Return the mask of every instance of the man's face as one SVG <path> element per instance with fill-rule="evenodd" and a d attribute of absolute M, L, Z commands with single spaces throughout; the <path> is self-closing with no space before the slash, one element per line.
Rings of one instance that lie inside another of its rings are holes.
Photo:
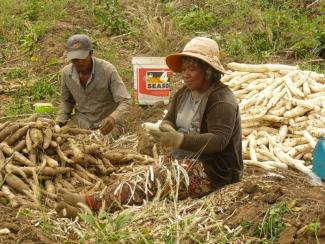
<path fill-rule="evenodd" d="M 91 70 L 92 64 L 91 54 L 90 54 L 86 57 L 88 58 L 82 59 L 72 59 L 71 61 L 72 63 L 75 67 L 78 73 L 79 72 L 85 72 Z"/>

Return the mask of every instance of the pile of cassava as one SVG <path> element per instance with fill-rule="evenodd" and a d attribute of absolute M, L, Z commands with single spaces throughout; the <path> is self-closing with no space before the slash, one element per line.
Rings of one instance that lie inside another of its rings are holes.
<path fill-rule="evenodd" d="M 57 196 L 57 192 L 60 188 L 64 188 L 73 192 L 78 192 L 82 191 L 92 192 L 103 189 L 105 185 L 112 181 L 113 175 L 126 168 L 125 164 L 129 164 L 131 162 L 144 164 L 151 163 L 155 160 L 147 156 L 127 151 L 116 151 L 112 150 L 106 145 L 92 137 L 93 131 L 68 127 L 59 127 L 55 125 L 54 121 L 46 118 L 38 118 L 34 115 L 27 119 L 23 119 L 12 122 L 8 121 L 0 124 L 0 177 L 1 187 L 0 196 L 9 199 L 11 204 L 15 206 L 25 205 L 34 208 L 40 208 L 44 203 L 52 208 Z"/>
<path fill-rule="evenodd" d="M 244 163 L 261 167 L 268 169 L 272 169 L 276 167 L 283 168 L 291 167 L 307 174 L 310 174 L 310 163 L 312 160 L 312 153 L 317 141 L 321 136 L 325 136 L 325 75 L 310 71 L 302 71 L 298 67 L 278 64 L 251 65 L 247 64 L 228 63 L 228 67 L 231 71 L 222 78 L 223 82 L 230 86 L 238 100 L 241 113 L 243 140 L 243 149 Z"/>

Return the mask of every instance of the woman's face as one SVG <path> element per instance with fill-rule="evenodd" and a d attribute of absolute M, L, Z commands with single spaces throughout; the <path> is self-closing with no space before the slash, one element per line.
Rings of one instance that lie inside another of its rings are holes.
<path fill-rule="evenodd" d="M 193 91 L 202 91 L 202 89 L 205 89 L 206 83 L 204 70 L 197 64 L 189 60 L 184 59 L 182 62 L 181 71 L 181 76 L 185 83 L 188 88 L 189 89 Z"/>

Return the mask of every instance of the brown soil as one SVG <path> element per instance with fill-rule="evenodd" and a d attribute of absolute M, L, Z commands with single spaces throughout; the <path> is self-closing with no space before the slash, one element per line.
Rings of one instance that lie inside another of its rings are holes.
<path fill-rule="evenodd" d="M 285 202 L 291 205 L 291 211 L 282 215 L 282 221 L 287 225 L 280 235 L 278 243 L 316 243 L 315 233 L 310 233 L 302 229 L 311 223 L 319 222 L 321 227 L 317 234 L 320 243 L 325 243 L 325 187 L 314 187 L 309 184 L 308 179 L 302 175 L 290 170 L 288 171 L 279 171 L 274 174 L 255 168 L 247 168 L 242 181 L 236 184 L 230 185 L 219 191 L 221 192 L 215 194 L 216 205 L 227 210 L 222 213 L 218 213 L 221 219 L 227 219 L 224 223 L 232 229 L 249 222 L 253 224 L 249 227 L 245 227 L 242 233 L 246 236 L 252 236 L 258 224 L 262 222 L 267 210 L 276 204 L 281 202 Z"/>
<path fill-rule="evenodd" d="M 40 227 L 35 227 L 35 223 L 36 222 L 32 223 L 32 219 L 24 216 L 17 216 L 17 209 L 13 209 L 13 208 L 2 205 L 0 205 L 0 230 L 5 228 L 9 229 L 11 233 L 7 234 L 0 234 L 0 243 L 57 243 L 52 237 L 46 236 Z"/>

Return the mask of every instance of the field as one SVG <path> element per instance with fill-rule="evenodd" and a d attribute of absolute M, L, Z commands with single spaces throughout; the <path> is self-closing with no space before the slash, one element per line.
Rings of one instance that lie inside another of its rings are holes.
<path fill-rule="evenodd" d="M 33 114 L 33 104 L 37 102 L 52 102 L 58 109 L 60 94 L 60 70 L 66 63 L 65 43 L 68 37 L 76 33 L 85 33 L 94 40 L 94 56 L 108 60 L 116 66 L 130 93 L 133 94 L 133 79 L 131 59 L 135 56 L 164 56 L 181 50 L 185 43 L 197 34 L 214 38 L 219 44 L 224 65 L 231 62 L 258 64 L 279 63 L 294 66 L 321 74 L 325 74 L 325 31 L 324 1 L 299 0 L 282 1 L 260 0 L 255 1 L 211 0 L 206 1 L 168 0 L 150 0 L 138 1 L 120 0 L 1 0 L 0 5 L 0 123 L 23 119 Z M 130 206 L 114 213 L 83 214 L 78 222 L 58 217 L 51 205 L 41 201 L 35 208 L 23 206 L 15 207 L 0 193 L 0 229 L 9 228 L 10 234 L 0 234 L 0 243 L 22 242 L 27 243 L 275 243 L 325 243 L 325 186 L 312 186 L 307 176 L 293 168 L 268 170 L 250 166 L 246 168 L 242 181 L 218 190 L 200 199 L 190 199 L 178 202 L 173 199 L 148 201 L 142 206 Z M 167 106 L 162 105 L 148 106 L 139 106 L 134 102 L 129 116 L 126 135 L 109 146 L 110 151 L 127 150 L 135 154 L 145 154 L 154 158 L 152 147 L 141 127 L 142 122 L 155 122 L 162 117 Z M 129 174 L 133 171 L 132 166 L 125 164 L 117 167 L 117 175 Z M 179 77 L 174 75 L 171 83 L 172 95 L 180 86 Z M 140 160 L 139 171 L 148 166 Z M 157 152 L 163 154 L 167 149 L 158 147 Z"/>

